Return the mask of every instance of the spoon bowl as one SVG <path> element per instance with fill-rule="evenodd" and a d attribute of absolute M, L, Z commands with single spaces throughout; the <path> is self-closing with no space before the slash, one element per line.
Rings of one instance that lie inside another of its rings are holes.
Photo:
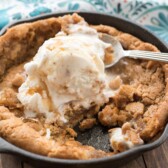
<path fill-rule="evenodd" d="M 113 66 L 121 60 L 119 59 L 125 58 L 123 57 L 128 57 L 136 59 L 144 59 L 156 61 L 160 61 L 163 62 L 168 63 L 168 53 L 154 52 L 148 51 L 132 50 L 124 50 L 120 42 L 114 37 L 104 33 L 101 33 L 100 35 L 100 39 L 105 42 L 111 44 L 113 49 L 113 59 L 111 63 L 105 65 L 105 68 L 109 68 Z"/>

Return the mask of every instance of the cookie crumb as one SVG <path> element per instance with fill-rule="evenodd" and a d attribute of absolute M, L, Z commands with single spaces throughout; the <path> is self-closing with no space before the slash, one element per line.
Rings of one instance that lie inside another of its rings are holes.
<path fill-rule="evenodd" d="M 24 82 L 24 78 L 21 74 L 17 73 L 14 77 L 14 79 L 12 81 L 12 85 L 16 87 L 22 86 L 20 85 Z"/>
<path fill-rule="evenodd" d="M 87 119 L 86 119 L 81 122 L 79 127 L 81 131 L 85 131 L 84 130 L 92 128 L 96 123 L 96 119 L 94 118 L 89 118 Z"/>
<path fill-rule="evenodd" d="M 122 78 L 121 80 L 120 76 L 117 76 L 117 77 L 110 81 L 109 86 L 112 90 L 116 90 L 120 88 L 118 87 L 120 87 L 122 83 Z"/>

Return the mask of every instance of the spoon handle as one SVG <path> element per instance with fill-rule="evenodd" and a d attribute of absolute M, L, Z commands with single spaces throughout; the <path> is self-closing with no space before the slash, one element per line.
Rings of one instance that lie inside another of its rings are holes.
<path fill-rule="evenodd" d="M 124 51 L 124 57 L 130 57 L 136 59 L 136 58 L 139 59 L 137 58 L 144 59 L 158 61 L 164 62 L 168 63 L 168 53 L 154 52 L 148 51 L 132 50 L 126 50 L 128 51 Z"/>

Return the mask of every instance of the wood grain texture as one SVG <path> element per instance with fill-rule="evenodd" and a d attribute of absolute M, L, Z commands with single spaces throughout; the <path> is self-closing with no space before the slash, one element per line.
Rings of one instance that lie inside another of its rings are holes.
<path fill-rule="evenodd" d="M 168 139 L 165 143 L 158 148 L 151 151 L 147 152 L 138 158 L 132 161 L 125 165 L 120 167 L 121 168 L 167 168 L 168 166 Z M 24 163 L 22 164 L 20 160 L 17 158 L 13 156 L 5 154 L 1 154 L 0 157 L 0 168 L 36 168 Z"/>
<path fill-rule="evenodd" d="M 140 157 L 132 161 L 125 165 L 120 167 L 121 168 L 146 168 L 145 165 L 144 161 L 142 156 L 140 156 Z"/>
<path fill-rule="evenodd" d="M 24 162 L 23 168 L 35 168 L 31 166 L 25 163 Z"/>
<path fill-rule="evenodd" d="M 0 168 L 3 168 L 2 165 L 1 154 L 0 157 Z"/>
<path fill-rule="evenodd" d="M 140 157 L 136 159 L 133 161 L 132 161 L 125 165 L 120 167 L 121 168 L 145 168 L 145 164 L 141 155 Z M 34 167 L 33 167 L 27 164 L 24 164 L 24 168 L 36 168 Z"/>
<path fill-rule="evenodd" d="M 1 154 L 0 158 L 1 160 L 2 168 L 22 168 L 21 162 L 20 159 L 19 159 L 14 156 L 6 154 Z"/>
<path fill-rule="evenodd" d="M 159 147 L 151 151 L 147 152 L 143 154 L 146 166 L 148 167 L 146 168 L 167 168 L 168 166 L 168 139 L 166 142 Z"/>

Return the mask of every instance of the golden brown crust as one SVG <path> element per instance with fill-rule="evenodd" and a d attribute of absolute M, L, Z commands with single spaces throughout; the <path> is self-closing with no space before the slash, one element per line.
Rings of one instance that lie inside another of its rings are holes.
<path fill-rule="evenodd" d="M 25 80 L 23 76 L 21 74 L 17 73 L 12 80 L 12 85 L 16 87 L 22 86 L 21 85 L 24 81 Z"/>
<path fill-rule="evenodd" d="M 94 118 L 87 118 L 89 119 L 85 119 L 81 122 L 80 123 L 79 127 L 81 131 L 85 131 L 84 130 L 92 128 L 96 123 L 96 119 Z"/>
<path fill-rule="evenodd" d="M 161 130 L 165 128 L 164 127 L 168 121 L 168 108 L 167 110 L 168 97 L 165 97 L 165 101 L 162 102 L 157 106 L 158 107 L 151 110 L 149 109 L 145 114 L 143 120 L 145 124 L 144 130 L 140 131 L 140 137 L 141 135 L 142 139 L 147 140 L 149 141 L 152 138 Z"/>
<path fill-rule="evenodd" d="M 136 49 L 141 50 L 154 51 L 156 51 L 154 52 L 159 51 L 156 47 L 149 43 L 144 42 L 132 35 L 127 33 L 122 32 L 113 27 L 108 26 L 104 25 L 99 25 L 95 26 L 91 26 L 94 28 L 99 32 L 106 33 L 115 37 L 119 40 L 124 48 L 128 50 L 134 50 Z"/>
<path fill-rule="evenodd" d="M 43 42 L 47 39 L 54 36 L 61 29 L 61 25 L 60 24 L 56 18 L 49 18 L 51 19 L 47 19 L 38 21 L 31 23 L 27 23 L 15 26 L 7 30 L 7 31 L 4 35 L 0 37 L 0 77 L 2 76 L 7 69 L 8 68 L 15 63 L 20 62 L 34 55 Z"/>
<path fill-rule="evenodd" d="M 24 123 L 21 119 L 16 117 L 6 108 L 2 106 L 0 106 L 0 135 L 12 143 L 16 145 L 29 151 L 43 155 L 46 155 L 50 157 L 64 158 L 73 159 L 88 159 L 107 156 L 110 155 L 102 151 L 94 149 L 93 147 L 85 146 L 81 145 L 80 143 L 73 140 L 71 142 L 67 142 L 64 144 L 60 144 L 60 142 L 55 142 L 57 141 L 47 139 L 45 136 L 41 136 L 39 131 L 36 130 L 31 127 L 26 123 Z"/>
<path fill-rule="evenodd" d="M 17 95 L 16 97 L 17 93 L 12 89 L 10 88 L 7 88 L 3 89 L 0 93 L 0 104 L 1 106 L 5 106 L 9 108 L 16 108 L 21 106 L 21 105 L 18 99 L 17 100 Z"/>
<path fill-rule="evenodd" d="M 121 125 L 125 122 L 127 121 L 130 116 L 129 113 L 125 113 L 124 111 L 120 110 L 116 107 L 115 107 L 112 105 L 106 105 L 104 109 L 103 109 L 101 113 L 100 111 L 98 115 L 99 121 L 100 121 L 102 125 L 106 126 L 111 127 L 119 125 Z"/>

